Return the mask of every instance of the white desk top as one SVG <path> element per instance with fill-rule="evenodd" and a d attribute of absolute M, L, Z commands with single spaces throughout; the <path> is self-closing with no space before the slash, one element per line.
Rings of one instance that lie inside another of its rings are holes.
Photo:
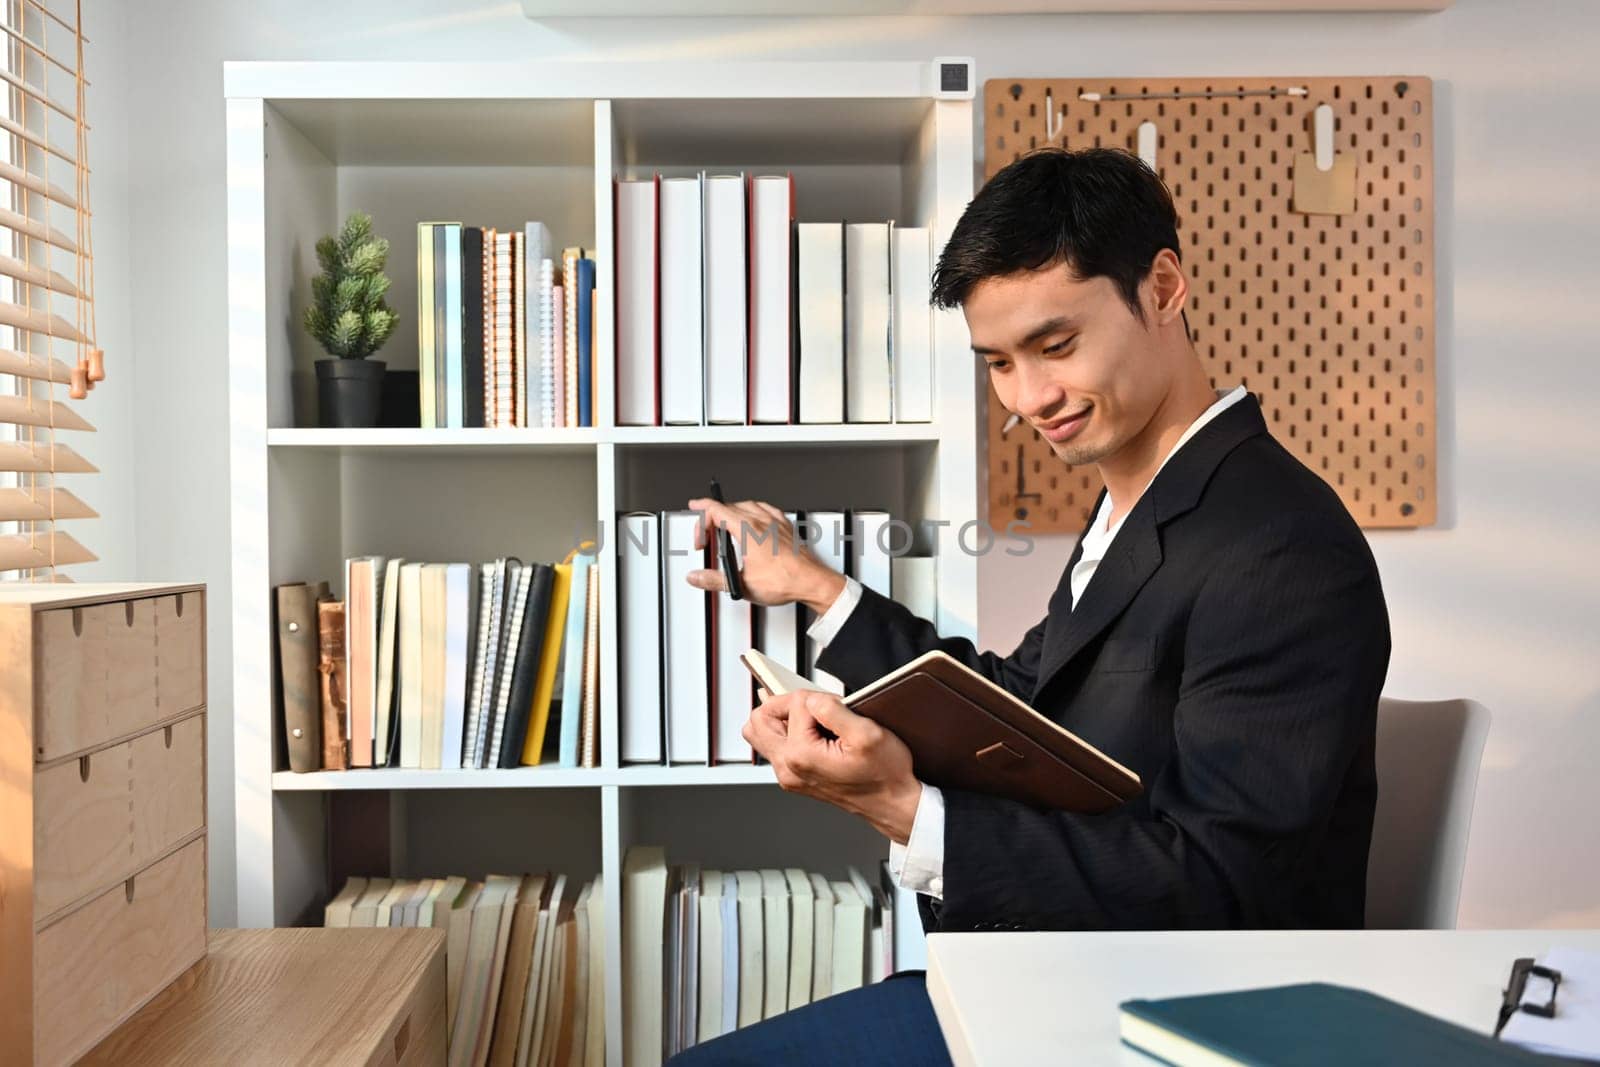
<path fill-rule="evenodd" d="M 1360 987 L 1455 1023 L 1490 1034 L 1513 959 L 1566 945 L 1600 953 L 1600 930 L 1466 931 L 1362 931 L 1075 933 L 1052 932 L 931 934 L 928 939 L 928 990 L 955 1067 L 1008 1067 L 1020 1064 L 1072 1062 L 1146 1065 L 1156 1062 L 1119 1044 L 1119 1003 L 1133 998 L 1157 998 L 1316 981 Z"/>

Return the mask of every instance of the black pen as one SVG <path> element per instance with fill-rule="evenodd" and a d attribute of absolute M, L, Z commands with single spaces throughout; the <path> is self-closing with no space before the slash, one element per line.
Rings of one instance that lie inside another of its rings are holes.
<path fill-rule="evenodd" d="M 734 555 L 732 537 L 726 529 L 719 525 L 716 528 L 719 559 L 726 586 L 726 590 L 731 599 L 738 600 L 742 599 L 742 585 L 740 579 L 738 562 Z M 725 503 L 719 483 L 712 477 L 709 489 L 711 499 L 719 503 Z"/>

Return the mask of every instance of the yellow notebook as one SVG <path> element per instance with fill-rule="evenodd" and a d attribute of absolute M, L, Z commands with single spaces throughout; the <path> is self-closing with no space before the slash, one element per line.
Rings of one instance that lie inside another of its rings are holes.
<path fill-rule="evenodd" d="M 526 766 L 539 765 L 548 723 L 556 672 L 559 662 L 571 589 L 573 551 L 563 563 L 555 565 L 555 575 L 538 673 L 531 703 L 521 763 Z"/>

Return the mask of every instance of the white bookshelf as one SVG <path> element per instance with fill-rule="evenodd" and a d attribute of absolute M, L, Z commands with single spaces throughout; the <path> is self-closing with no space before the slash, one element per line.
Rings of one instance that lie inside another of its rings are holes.
<path fill-rule="evenodd" d="M 883 507 L 899 518 L 952 520 L 936 542 L 940 630 L 973 637 L 977 623 L 976 560 L 961 549 L 954 528 L 978 515 L 977 373 L 959 313 L 934 315 L 935 421 L 923 424 L 616 428 L 613 424 L 612 176 L 735 170 L 796 174 L 800 221 L 888 219 L 931 227 L 937 251 L 973 192 L 973 114 L 970 102 L 933 99 L 931 62 L 860 63 L 232 63 L 225 65 L 230 309 L 233 695 L 236 779 L 238 920 L 242 926 L 284 925 L 311 918 L 325 898 L 327 807 L 352 789 L 389 792 L 394 876 L 555 869 L 580 878 L 605 875 L 608 1063 L 621 1064 L 621 857 L 632 844 L 664 844 L 671 859 L 731 867 L 799 865 L 834 876 L 884 857 L 883 841 L 857 821 L 815 801 L 782 793 L 768 767 L 618 766 L 615 568 L 601 555 L 601 767 L 581 770 L 287 772 L 273 709 L 271 587 L 298 578 L 342 581 L 342 560 L 361 553 L 472 563 L 505 554 L 554 561 L 621 511 L 680 507 L 715 475 L 733 497 L 758 495 L 792 508 Z M 596 428 L 577 430 L 316 429 L 312 363 L 320 354 L 297 325 L 315 267 L 313 242 L 358 208 L 393 245 L 388 269 L 403 322 L 380 356 L 401 369 L 415 367 L 415 223 L 442 217 L 504 228 L 545 220 L 558 246 L 584 244 L 597 260 Z M 921 958 L 914 912 L 902 900 L 901 958 Z"/>

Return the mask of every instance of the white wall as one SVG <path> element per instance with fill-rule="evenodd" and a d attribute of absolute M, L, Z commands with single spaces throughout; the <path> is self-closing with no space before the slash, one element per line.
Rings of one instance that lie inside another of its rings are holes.
<path fill-rule="evenodd" d="M 516 0 L 369 0 L 365 2 L 150 0 L 128 12 L 122 0 L 87 0 L 94 145 L 101 322 L 113 372 L 100 395 L 138 413 L 107 418 L 99 458 L 134 488 L 92 494 L 106 512 L 99 539 L 114 531 L 140 579 L 201 578 L 211 583 L 211 785 L 213 921 L 230 921 L 233 895 L 229 646 L 224 151 L 221 64 L 224 59 L 742 59 L 976 57 L 980 76 L 1423 74 L 1435 78 L 1439 309 L 1439 433 L 1442 517 L 1437 529 L 1373 535 L 1389 599 L 1395 646 L 1388 691 L 1406 697 L 1476 696 L 1494 711 L 1462 904 L 1463 923 L 1477 926 L 1600 924 L 1600 853 L 1589 815 L 1600 806 L 1600 646 L 1592 611 L 1600 596 L 1600 480 L 1593 454 L 1600 439 L 1590 407 L 1600 392 L 1592 313 L 1600 238 L 1600 148 L 1592 138 L 1600 97 L 1600 7 L 1589 3 L 1465 1 L 1438 15 L 1229 16 L 526 21 Z M 988 559 L 983 568 L 984 640 L 1003 647 L 1037 617 L 1070 546 L 1057 540 L 1026 560 Z"/>

